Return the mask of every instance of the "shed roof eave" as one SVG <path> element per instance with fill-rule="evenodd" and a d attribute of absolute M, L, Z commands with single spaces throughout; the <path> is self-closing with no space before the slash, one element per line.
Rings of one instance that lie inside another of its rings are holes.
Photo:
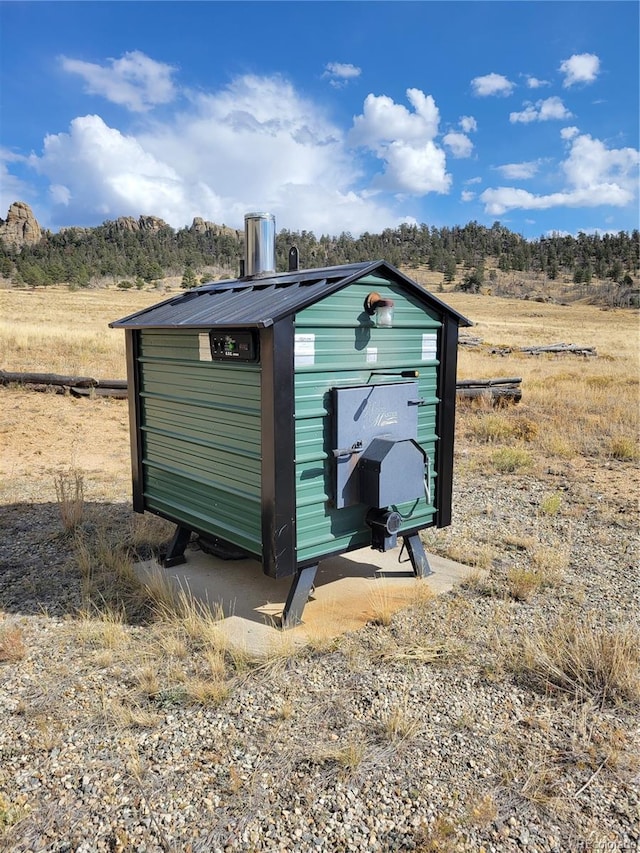
<path fill-rule="evenodd" d="M 215 327 L 217 329 L 237 329 L 240 324 L 244 328 L 267 328 L 274 325 L 275 320 L 272 318 L 266 318 L 254 321 L 240 323 L 226 322 L 214 322 L 216 323 L 202 321 L 195 323 L 183 322 L 185 323 L 155 323 L 152 325 L 145 323 L 137 323 L 133 320 L 129 323 L 126 318 L 109 324 L 109 327 L 130 330 L 159 329 L 160 330 L 183 330 L 188 329 L 208 331 Z"/>
<path fill-rule="evenodd" d="M 377 275 L 406 288 L 424 304 L 437 310 L 461 326 L 472 326 L 472 322 L 385 260 L 375 260 L 338 266 L 287 272 L 261 278 L 231 280 L 203 285 L 180 295 L 176 295 L 109 324 L 111 328 L 133 329 L 154 328 L 162 329 L 251 328 L 265 328 L 312 305 L 319 300 L 371 275 Z M 216 301 L 215 310 L 211 310 L 207 296 Z M 284 297 L 280 300 L 271 298 L 280 291 Z"/>

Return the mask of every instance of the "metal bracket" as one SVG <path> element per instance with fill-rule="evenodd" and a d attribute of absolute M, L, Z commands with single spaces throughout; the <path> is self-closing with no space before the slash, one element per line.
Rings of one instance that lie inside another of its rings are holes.
<path fill-rule="evenodd" d="M 188 528 L 178 525 L 176 528 L 174 535 L 165 553 L 161 558 L 160 562 L 163 567 L 167 568 L 186 563 L 186 558 L 184 552 L 190 540 L 192 531 Z"/>
<path fill-rule="evenodd" d="M 428 561 L 420 536 L 418 533 L 403 537 L 404 543 L 407 549 L 415 576 L 419 578 L 423 578 L 433 574 Z"/>
<path fill-rule="evenodd" d="M 302 614 L 312 589 L 318 567 L 317 563 L 309 567 L 299 570 L 294 577 L 289 592 L 282 614 L 281 627 L 285 630 L 301 624 L 302 620 Z"/>
<path fill-rule="evenodd" d="M 332 452 L 336 459 L 346 457 L 363 452 L 364 449 L 362 440 L 358 440 L 353 444 L 351 448 L 341 448 L 333 449 Z"/>

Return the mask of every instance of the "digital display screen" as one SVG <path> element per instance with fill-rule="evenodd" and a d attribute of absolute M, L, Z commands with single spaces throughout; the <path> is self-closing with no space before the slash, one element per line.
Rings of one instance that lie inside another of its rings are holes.
<path fill-rule="evenodd" d="M 210 337 L 211 355 L 213 360 L 234 360 L 248 362 L 258 360 L 257 334 L 252 331 L 210 331 Z"/>

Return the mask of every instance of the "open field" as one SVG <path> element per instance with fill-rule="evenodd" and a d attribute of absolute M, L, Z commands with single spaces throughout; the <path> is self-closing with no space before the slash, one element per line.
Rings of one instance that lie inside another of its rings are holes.
<path fill-rule="evenodd" d="M 636 850 L 640 841 L 639 736 L 640 672 L 638 537 L 638 314 L 577 304 L 565 306 L 450 293 L 439 295 L 477 324 L 469 332 L 493 346 L 569 342 L 597 348 L 597 357 L 492 355 L 484 348 L 460 348 L 459 378 L 522 376 L 523 399 L 519 406 L 499 408 L 478 404 L 459 406 L 453 526 L 425 536 L 428 548 L 471 566 L 465 587 L 438 600 L 421 593 L 412 606 L 388 619 L 381 604 L 379 619 L 333 642 L 320 638 L 303 652 L 284 645 L 267 660 L 255 661 L 224 648 L 213 617 L 137 585 L 131 570 L 134 554 L 146 555 L 168 534 L 166 525 L 130 513 L 127 403 L 0 388 L 0 505 L 0 850 L 214 851 L 579 851 Z M 155 291 L 0 291 L 0 368 L 120 378 L 125 375 L 122 333 L 107 329 L 107 323 L 166 296 Z"/>

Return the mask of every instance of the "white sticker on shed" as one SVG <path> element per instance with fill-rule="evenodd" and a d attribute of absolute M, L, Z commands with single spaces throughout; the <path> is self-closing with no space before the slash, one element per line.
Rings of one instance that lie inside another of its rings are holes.
<path fill-rule="evenodd" d="M 315 364 L 315 334 L 311 333 L 296 333 L 294 340 L 294 355 L 295 367 L 310 365 Z"/>
<path fill-rule="evenodd" d="M 431 332 L 422 334 L 422 361 L 433 360 L 437 358 L 437 332 Z"/>
<path fill-rule="evenodd" d="M 373 363 L 377 362 L 378 358 L 378 351 L 377 347 L 367 347 L 366 352 L 366 363 Z"/>
<path fill-rule="evenodd" d="M 198 337 L 199 339 L 199 360 L 204 361 L 212 361 L 211 347 L 210 342 L 209 333 L 200 333 Z"/>

